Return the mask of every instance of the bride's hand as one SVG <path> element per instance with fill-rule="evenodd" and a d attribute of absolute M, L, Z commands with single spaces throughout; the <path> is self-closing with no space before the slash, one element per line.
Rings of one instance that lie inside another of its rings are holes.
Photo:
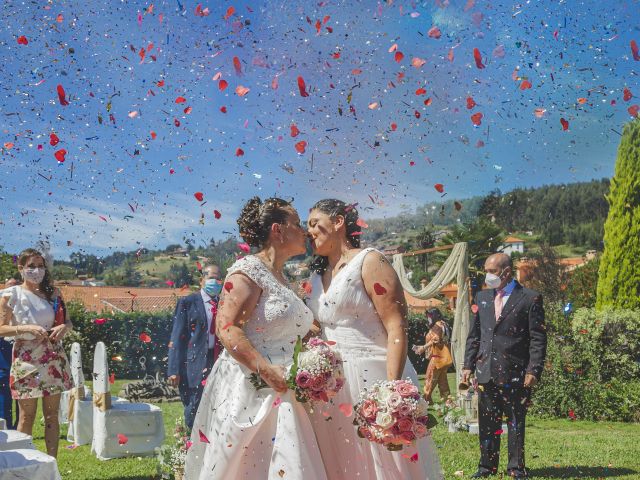
<path fill-rule="evenodd" d="M 261 378 L 266 382 L 268 386 L 274 390 L 279 393 L 284 393 L 287 391 L 288 387 L 285 380 L 285 370 L 283 366 L 279 365 L 274 365 L 272 364 L 262 369 L 261 368 L 259 373 Z"/>

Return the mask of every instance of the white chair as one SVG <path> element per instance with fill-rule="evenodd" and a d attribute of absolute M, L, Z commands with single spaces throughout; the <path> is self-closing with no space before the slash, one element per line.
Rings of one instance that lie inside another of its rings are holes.
<path fill-rule="evenodd" d="M 61 478 L 55 458 L 37 450 L 33 449 L 14 449 L 16 450 L 4 451 L 0 454 L 0 478 L 3 480 L 23 480 L 27 479 L 38 480 L 61 480 Z"/>
<path fill-rule="evenodd" d="M 1 452 L 18 449 L 35 449 L 31 436 L 27 434 L 14 430 L 0 430 L 0 450 Z"/>
<path fill-rule="evenodd" d="M 68 441 L 78 445 L 83 445 L 91 443 L 93 435 L 93 405 L 91 391 L 84 385 L 84 374 L 82 369 L 81 348 L 79 342 L 72 343 L 70 363 L 74 388 L 64 393 L 61 398 L 60 411 L 61 423 L 66 416 L 69 424 L 67 436 Z"/>
<path fill-rule="evenodd" d="M 95 347 L 93 376 L 94 380 L 93 385 L 94 390 L 93 399 L 93 430 L 92 451 L 99 459 L 104 460 L 128 456 L 147 455 L 155 454 L 154 449 L 162 445 L 165 435 L 162 412 L 159 407 L 145 403 L 111 402 L 108 379 L 109 375 L 105 344 L 99 341 Z"/>

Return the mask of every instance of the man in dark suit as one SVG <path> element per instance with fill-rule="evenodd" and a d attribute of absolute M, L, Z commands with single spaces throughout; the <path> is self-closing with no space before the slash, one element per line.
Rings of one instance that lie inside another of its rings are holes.
<path fill-rule="evenodd" d="M 499 462 L 500 438 L 503 414 L 508 417 L 508 456 L 507 475 L 516 478 L 526 478 L 524 447 L 525 437 L 525 418 L 532 387 L 538 382 L 543 369 L 547 341 L 542 298 L 537 292 L 523 287 L 513 277 L 513 265 L 510 257 L 502 252 L 491 256 L 485 261 L 486 283 L 490 288 L 480 291 L 476 296 L 473 321 L 467 339 L 462 380 L 467 382 L 474 371 L 479 387 L 479 434 L 481 455 L 478 470 L 471 478 L 488 477 L 497 473 Z"/>
<path fill-rule="evenodd" d="M 185 425 L 192 428 L 204 386 L 204 381 L 207 377 L 222 348 L 215 334 L 215 323 L 219 297 L 222 288 L 220 268 L 216 265 L 206 265 L 202 271 L 201 288 L 198 292 L 179 299 L 175 311 L 171 339 L 169 345 L 168 374 L 168 384 L 178 387 L 184 408 Z"/>

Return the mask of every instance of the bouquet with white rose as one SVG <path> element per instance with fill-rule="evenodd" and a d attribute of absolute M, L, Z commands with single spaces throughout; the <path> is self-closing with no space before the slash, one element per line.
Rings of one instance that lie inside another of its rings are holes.
<path fill-rule="evenodd" d="M 293 356 L 293 363 L 289 369 L 286 378 L 289 388 L 295 392 L 296 398 L 299 402 L 318 401 L 328 402 L 343 387 L 345 379 L 342 369 L 342 360 L 339 354 L 330 348 L 335 342 L 325 341 L 317 337 L 313 337 L 304 345 L 299 337 L 297 341 Z M 267 386 L 256 374 L 252 374 L 251 381 L 258 390 Z"/>
<path fill-rule="evenodd" d="M 417 439 L 424 437 L 428 434 L 429 417 L 427 411 L 427 403 L 421 396 L 418 389 L 409 378 L 405 380 L 380 381 L 361 391 L 358 401 L 354 406 L 354 423 L 360 437 L 384 445 L 390 450 L 399 450 L 403 448 L 403 444 L 411 444 Z"/>

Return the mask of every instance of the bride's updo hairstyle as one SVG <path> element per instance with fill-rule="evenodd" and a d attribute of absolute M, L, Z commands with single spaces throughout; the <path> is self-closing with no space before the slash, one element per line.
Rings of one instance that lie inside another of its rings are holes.
<path fill-rule="evenodd" d="M 333 220 L 338 216 L 343 216 L 345 220 L 345 234 L 348 241 L 353 248 L 360 248 L 360 243 L 361 228 L 358 224 L 359 215 L 355 205 L 350 205 L 338 199 L 324 199 L 319 201 L 312 207 L 310 211 L 317 210 L 327 215 Z M 328 266 L 328 257 L 316 256 L 310 266 L 311 270 L 321 274 L 325 272 Z"/>
<path fill-rule="evenodd" d="M 285 223 L 291 213 L 292 208 L 291 203 L 279 198 L 271 197 L 262 202 L 259 197 L 255 196 L 248 201 L 244 206 L 240 215 L 237 220 L 239 228 L 240 235 L 246 243 L 253 247 L 262 248 L 268 239 L 271 227 L 274 223 L 281 224 Z"/>

